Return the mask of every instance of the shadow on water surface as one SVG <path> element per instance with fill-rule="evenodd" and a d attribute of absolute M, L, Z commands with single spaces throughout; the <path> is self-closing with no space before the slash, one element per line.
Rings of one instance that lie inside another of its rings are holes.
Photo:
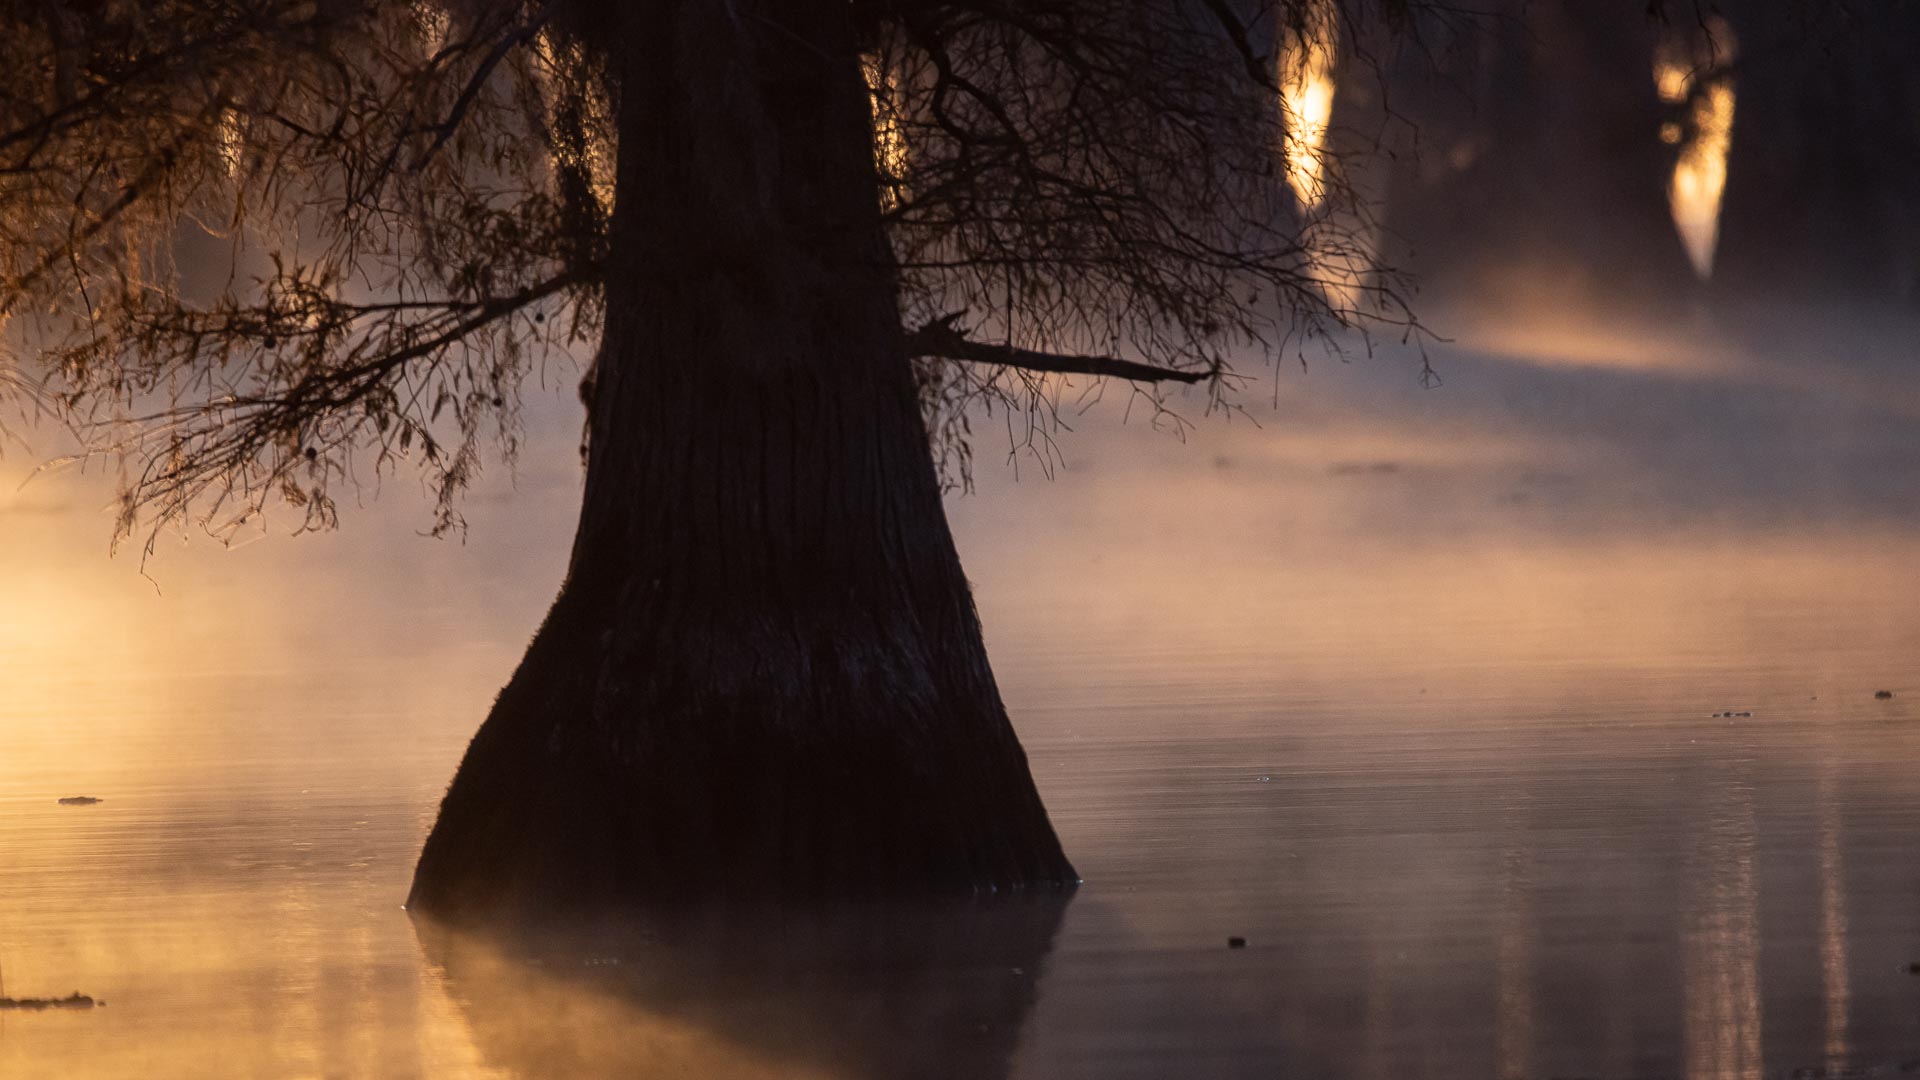
<path fill-rule="evenodd" d="M 605 923 L 544 934 L 474 931 L 416 918 L 415 927 L 425 958 L 443 977 L 446 990 L 486 1064 L 510 1076 L 768 1078 L 1006 1077 L 1068 896 L 1035 896 L 926 905 L 880 905 L 715 911 L 627 925 Z"/>

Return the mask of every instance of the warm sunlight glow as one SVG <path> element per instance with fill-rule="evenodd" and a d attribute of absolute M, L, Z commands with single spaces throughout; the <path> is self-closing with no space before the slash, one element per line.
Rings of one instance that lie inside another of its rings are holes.
<path fill-rule="evenodd" d="M 1727 157 L 1730 150 L 1735 97 L 1732 86 L 1717 82 L 1698 97 L 1693 106 L 1694 135 L 1681 149 L 1668 194 L 1673 217 L 1696 273 L 1703 279 L 1710 276 L 1717 244 L 1720 210 L 1727 179 Z"/>
<path fill-rule="evenodd" d="M 1343 316 L 1357 313 L 1365 296 L 1370 270 L 1375 260 L 1377 243 L 1372 229 L 1349 213 L 1336 213 L 1311 222 L 1302 232 L 1301 239 L 1309 276 L 1330 307 Z"/>
<path fill-rule="evenodd" d="M 891 210 L 901 201 L 908 162 L 908 149 L 900 121 L 895 79 L 878 58 L 867 56 L 862 59 L 863 74 L 870 93 L 875 164 L 882 190 L 882 209 Z"/>
<path fill-rule="evenodd" d="M 1690 65 L 1682 61 L 1663 57 L 1656 61 L 1655 72 L 1656 91 L 1663 102 L 1676 105 L 1684 103 L 1689 95 L 1692 76 Z"/>
<path fill-rule="evenodd" d="M 1325 199 L 1324 146 L 1334 102 L 1334 60 L 1338 39 L 1337 13 L 1332 0 L 1315 0 L 1298 30 L 1290 32 L 1281 56 L 1280 78 L 1284 121 L 1286 125 L 1285 152 L 1287 180 L 1302 208 L 1312 209 Z"/>
<path fill-rule="evenodd" d="M 1285 128 L 1282 151 L 1286 179 L 1305 221 L 1299 237 L 1304 276 L 1313 284 L 1335 316 L 1344 321 L 1359 310 L 1376 253 L 1374 231 L 1356 212 L 1351 200 L 1330 200 L 1326 143 L 1335 99 L 1335 68 L 1339 37 L 1338 10 L 1332 0 L 1310 0 L 1298 24 L 1288 30 L 1279 60 L 1282 118 Z"/>
<path fill-rule="evenodd" d="M 450 17 L 445 8 L 428 0 L 416 0 L 413 11 L 424 55 L 430 58 L 436 55 L 446 45 L 451 27 Z"/>
<path fill-rule="evenodd" d="M 1733 37 L 1723 21 L 1712 20 L 1703 34 L 1704 43 L 1691 49 L 1669 46 L 1659 49 L 1654 70 L 1656 90 L 1664 103 L 1687 106 L 1688 117 L 1685 126 L 1669 122 L 1661 127 L 1661 141 L 1680 146 L 1669 187 L 1670 208 L 1675 225 L 1696 274 L 1703 280 L 1711 276 L 1717 244 L 1721 205 L 1728 177 L 1727 162 L 1733 130 L 1735 94 L 1730 77 L 1711 74 L 1733 58 Z"/>
<path fill-rule="evenodd" d="M 222 110 L 218 132 L 220 156 L 229 179 L 237 179 L 241 171 L 245 150 L 244 136 L 239 115 L 232 110 Z"/>
<path fill-rule="evenodd" d="M 586 129 L 583 147 L 558 138 L 549 140 L 556 169 L 576 170 L 587 177 L 589 191 L 603 214 L 611 214 L 614 203 L 615 169 L 614 149 L 605 138 L 595 138 L 597 123 L 611 116 L 611 104 L 601 90 L 584 91 L 584 101 L 579 107 L 583 115 L 580 122 Z M 582 71 L 585 66 L 584 48 L 578 41 L 560 45 L 550 33 L 543 31 L 534 39 L 534 50 L 541 76 L 540 83 L 551 122 L 562 104 L 555 87 L 564 84 L 564 73 Z"/>

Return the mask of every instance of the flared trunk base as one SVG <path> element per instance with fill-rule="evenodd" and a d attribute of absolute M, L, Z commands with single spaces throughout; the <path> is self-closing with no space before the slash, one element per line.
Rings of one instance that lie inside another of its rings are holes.
<path fill-rule="evenodd" d="M 742 646 L 731 679 L 714 672 L 707 654 L 699 678 L 674 677 L 665 658 L 585 657 L 593 642 L 624 637 L 611 627 L 596 633 L 573 627 L 564 597 L 463 760 L 419 863 L 408 906 L 448 919 L 545 919 L 560 911 L 1067 889 L 1077 882 L 1033 786 L 1026 760 L 996 696 L 928 693 L 939 679 L 903 676 L 893 646 L 856 650 L 828 636 L 785 657 L 780 671 L 766 649 Z"/>

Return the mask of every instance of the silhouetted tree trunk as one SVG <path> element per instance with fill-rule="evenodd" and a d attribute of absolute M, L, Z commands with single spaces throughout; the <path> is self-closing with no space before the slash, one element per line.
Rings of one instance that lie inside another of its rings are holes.
<path fill-rule="evenodd" d="M 1920 40 L 1920 9 L 1886 0 L 1850 5 L 1844 12 L 1828 13 L 1751 0 L 1730 5 L 1728 14 L 1744 45 L 1737 69 L 1739 100 L 1723 225 L 1728 285 L 1763 295 L 1920 303 L 1920 218 L 1913 201 L 1920 171 L 1920 79 L 1912 59 Z"/>
<path fill-rule="evenodd" d="M 1476 48 L 1436 71 L 1417 53 L 1396 72 L 1405 85 L 1394 103 L 1412 123 L 1420 153 L 1404 157 L 1390 207 L 1393 228 L 1418 257 L 1427 295 L 1441 302 L 1483 303 L 1489 288 L 1502 295 L 1520 281 L 1527 296 L 1598 294 L 1654 311 L 1680 307 L 1699 290 L 1670 217 L 1666 193 L 1675 151 L 1658 140 L 1665 109 L 1655 91 L 1652 60 L 1659 24 L 1600 5 L 1503 3 L 1475 41 Z"/>
<path fill-rule="evenodd" d="M 468 915 L 546 905 L 841 893 L 944 892 L 1069 885 L 1076 879 L 1053 834 L 997 692 L 967 585 L 949 534 L 899 328 L 894 274 L 876 199 L 867 96 L 844 0 L 638 4 L 610 28 L 621 73 L 618 189 L 582 516 L 566 583 L 527 655 L 467 752 L 420 860 L 410 903 L 443 914 Z"/>

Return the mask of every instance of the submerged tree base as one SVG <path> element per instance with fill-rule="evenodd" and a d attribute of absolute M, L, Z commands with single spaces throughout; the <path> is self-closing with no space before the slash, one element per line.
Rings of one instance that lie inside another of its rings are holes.
<path fill-rule="evenodd" d="M 574 603 L 564 598 L 467 753 L 420 860 L 408 907 L 448 919 L 551 920 L 566 911 L 816 898 L 957 895 L 983 892 L 1070 889 L 1077 883 L 1030 779 L 1027 763 L 995 696 L 973 701 L 938 689 L 925 667 L 917 680 L 902 677 L 900 649 L 877 644 L 852 654 L 823 641 L 805 656 L 780 657 L 781 665 L 806 681 L 769 678 L 769 666 L 786 642 L 737 638 L 724 647 L 735 680 L 712 674 L 675 677 L 660 659 L 619 648 L 620 660 L 582 665 L 583 636 L 563 631 Z"/>

